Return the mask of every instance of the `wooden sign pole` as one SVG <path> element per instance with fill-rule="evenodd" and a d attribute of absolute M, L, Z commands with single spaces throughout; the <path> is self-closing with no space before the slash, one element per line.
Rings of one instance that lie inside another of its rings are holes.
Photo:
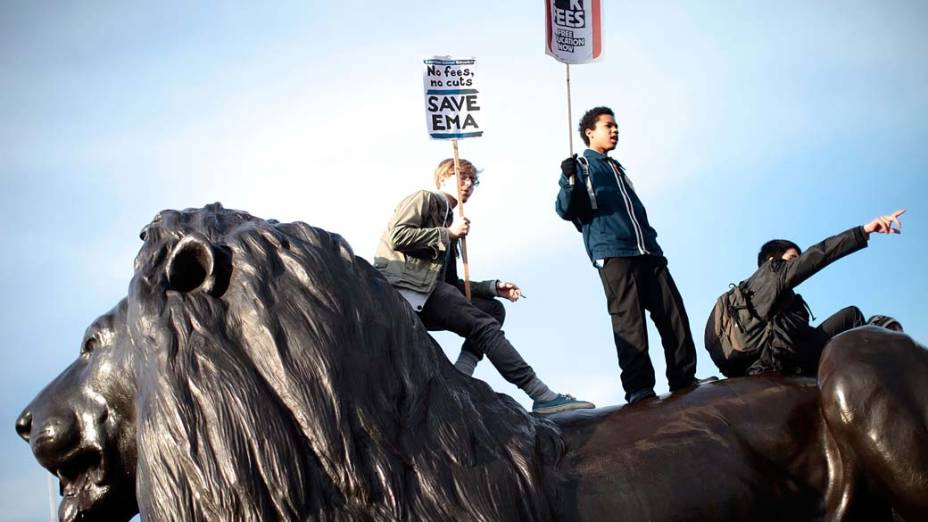
<path fill-rule="evenodd" d="M 464 219 L 464 203 L 462 197 L 462 186 L 460 176 L 458 142 L 457 138 L 452 140 L 453 148 L 453 162 L 454 172 L 457 183 L 458 204 L 457 209 L 460 218 Z M 471 293 L 469 273 L 469 265 L 468 261 L 466 237 L 460 237 L 462 262 L 464 271 L 464 283 L 466 300 L 471 301 Z"/>
<path fill-rule="evenodd" d="M 573 123 L 572 116 L 571 91 L 570 80 L 570 63 L 566 64 L 566 76 L 567 98 L 568 131 L 569 139 L 569 156 L 573 154 L 573 131 L 572 127 Z"/>

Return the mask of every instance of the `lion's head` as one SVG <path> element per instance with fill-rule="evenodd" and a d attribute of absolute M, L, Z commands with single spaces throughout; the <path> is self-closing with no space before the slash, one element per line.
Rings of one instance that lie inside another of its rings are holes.
<path fill-rule="evenodd" d="M 28 440 L 39 462 L 60 478 L 63 495 L 61 519 L 128 519 L 139 510 L 146 519 L 161 520 L 417 519 L 426 518 L 482 520 L 552 518 L 554 498 L 553 469 L 564 448 L 555 426 L 527 415 L 511 398 L 493 393 L 485 384 L 457 373 L 394 290 L 338 236 L 304 224 L 267 221 L 214 204 L 204 208 L 161 212 L 144 230 L 128 297 L 88 328 L 79 358 L 37 396 L 17 421 L 17 431 Z"/>

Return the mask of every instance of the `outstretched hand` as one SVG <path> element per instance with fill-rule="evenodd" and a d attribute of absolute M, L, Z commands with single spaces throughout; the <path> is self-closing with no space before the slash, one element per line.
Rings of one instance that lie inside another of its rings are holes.
<path fill-rule="evenodd" d="M 901 234 L 902 223 L 899 219 L 900 216 L 905 213 L 905 209 L 899 209 L 891 214 L 878 217 L 865 225 L 863 230 L 867 233 Z"/>
<path fill-rule="evenodd" d="M 521 290 L 515 283 L 498 281 L 496 285 L 497 292 L 500 297 L 503 297 L 513 302 L 517 301 L 521 296 Z"/>

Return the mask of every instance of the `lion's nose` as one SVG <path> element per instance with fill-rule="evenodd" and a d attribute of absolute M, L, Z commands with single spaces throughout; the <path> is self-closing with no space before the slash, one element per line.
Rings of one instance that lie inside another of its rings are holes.
<path fill-rule="evenodd" d="M 79 443 L 80 431 L 76 417 L 70 412 L 45 417 L 40 411 L 31 411 L 23 414 L 17 422 L 17 431 L 29 442 L 36 457 L 43 465 L 51 465 L 57 458 L 71 450 Z"/>
<path fill-rule="evenodd" d="M 32 412 L 27 410 L 20 415 L 16 422 L 16 430 L 20 437 L 29 443 L 32 423 Z"/>

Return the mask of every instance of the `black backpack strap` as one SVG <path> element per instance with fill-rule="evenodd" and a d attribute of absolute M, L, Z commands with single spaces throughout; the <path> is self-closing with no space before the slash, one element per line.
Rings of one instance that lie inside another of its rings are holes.
<path fill-rule="evenodd" d="M 583 155 L 578 155 L 577 160 L 580 164 L 584 173 L 586 189 L 590 200 L 591 208 L 594 210 L 598 209 L 595 193 L 591 179 L 589 161 Z"/>
<path fill-rule="evenodd" d="M 738 330 L 743 333 L 745 330 L 743 325 L 741 322 L 737 307 L 733 305 L 731 297 L 735 291 L 740 291 L 738 286 L 733 283 L 729 283 L 729 298 L 726 304 L 726 313 L 734 323 Z"/>
<path fill-rule="evenodd" d="M 744 309 L 746 309 L 751 317 L 759 320 L 760 318 L 755 309 L 752 302 L 753 292 L 747 288 L 745 281 L 741 281 L 737 285 L 733 283 L 729 283 L 729 293 L 733 294 L 736 291 L 740 293 L 745 303 Z M 741 321 L 738 311 L 742 309 L 731 304 L 730 298 L 726 311 L 734 322 L 736 326 L 741 332 L 745 332 L 745 328 Z"/>
<path fill-rule="evenodd" d="M 752 300 L 754 293 L 753 291 L 749 289 L 745 281 L 741 281 L 738 286 L 744 297 L 747 308 L 751 316 L 757 319 L 761 319 L 755 308 L 753 304 Z"/>
<path fill-rule="evenodd" d="M 801 302 L 803 306 L 808 313 L 812 322 L 816 320 L 816 318 L 810 307 L 803 297 L 799 294 L 797 294 L 797 296 Z"/>

